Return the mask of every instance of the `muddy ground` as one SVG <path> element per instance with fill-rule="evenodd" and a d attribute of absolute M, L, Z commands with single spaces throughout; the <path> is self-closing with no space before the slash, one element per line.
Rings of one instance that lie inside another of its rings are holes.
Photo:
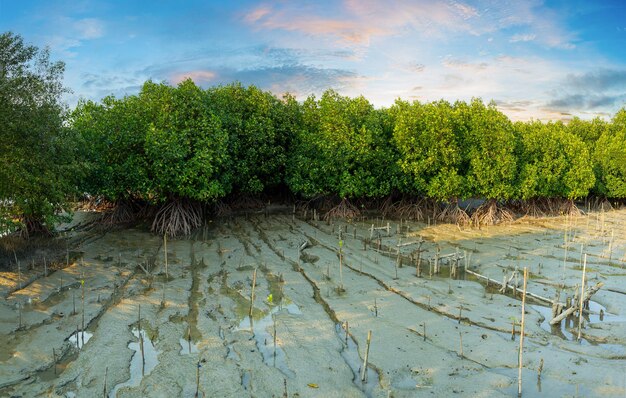
<path fill-rule="evenodd" d="M 529 298 L 526 304 L 522 387 L 525 396 L 626 396 L 626 209 L 571 218 L 520 219 L 511 224 L 477 229 L 369 218 L 350 222 L 305 220 L 287 210 L 275 215 L 258 214 L 214 220 L 187 239 L 165 241 L 141 228 L 104 232 L 88 227 L 92 213 L 76 213 L 72 237 L 81 244 L 70 253 L 67 266 L 44 275 L 43 261 L 20 273 L 0 273 L 0 396 L 47 397 L 180 397 L 206 396 L 303 397 L 382 397 L 449 396 L 486 397 L 517 395 L 519 324 L 512 340 L 512 326 L 522 318 L 520 296 L 478 279 L 467 270 L 501 281 L 520 271 L 509 283 L 522 286 L 521 269 L 529 267 L 528 292 L 551 299 L 560 291 L 560 302 L 574 296 L 582 277 L 582 253 L 587 255 L 587 287 L 603 281 L 604 286 L 594 295 L 577 341 L 578 319 L 570 319 L 557 328 L 549 327 L 550 304 Z M 361 381 L 364 356 L 369 356 L 365 382 Z M 253 279 L 255 287 L 252 313 L 249 317 Z M 371 344 L 367 353 L 367 335 L 371 330 Z M 419 256 L 420 278 L 415 274 Z"/>

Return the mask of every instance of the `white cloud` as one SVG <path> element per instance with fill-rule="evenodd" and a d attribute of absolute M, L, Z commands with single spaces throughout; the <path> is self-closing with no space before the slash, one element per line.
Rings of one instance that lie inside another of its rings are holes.
<path fill-rule="evenodd" d="M 517 35 L 513 35 L 510 39 L 509 42 L 513 43 L 518 42 L 526 42 L 533 41 L 536 39 L 536 35 L 532 34 L 515 34 Z"/>
<path fill-rule="evenodd" d="M 87 40 L 101 38 L 104 34 L 104 23 L 96 18 L 85 18 L 73 22 L 73 26 L 76 33 L 79 37 L 81 39 Z"/>

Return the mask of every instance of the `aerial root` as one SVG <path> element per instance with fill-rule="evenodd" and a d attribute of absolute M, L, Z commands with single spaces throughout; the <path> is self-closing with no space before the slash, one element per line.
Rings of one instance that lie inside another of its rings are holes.
<path fill-rule="evenodd" d="M 202 226 L 203 214 L 202 207 L 198 202 L 182 199 L 174 199 L 163 205 L 156 213 L 152 226 L 152 231 L 161 235 L 165 234 L 172 237 L 184 235 L 188 235 L 196 228 Z"/>
<path fill-rule="evenodd" d="M 350 220 L 355 218 L 360 215 L 360 211 L 345 198 L 343 198 L 340 204 L 330 209 L 324 216 L 324 220 L 329 220 L 339 218 L 347 219 Z"/>
<path fill-rule="evenodd" d="M 492 225 L 503 222 L 510 222 L 514 220 L 514 215 L 511 210 L 498 206 L 497 200 L 491 199 L 484 203 L 472 214 L 471 219 L 472 223 L 477 226 L 484 225 Z"/>
<path fill-rule="evenodd" d="M 22 220 L 23 227 L 19 231 L 19 236 L 22 238 L 27 239 L 31 236 L 36 235 L 48 236 L 52 236 L 52 232 L 39 220 L 31 217 L 25 216 Z"/>
<path fill-rule="evenodd" d="M 107 211 L 105 211 L 102 217 L 102 223 L 109 226 L 120 224 L 128 223 L 134 221 L 137 216 L 137 211 L 134 207 L 129 201 L 123 200 L 119 200 L 114 203 Z"/>
<path fill-rule="evenodd" d="M 467 225 L 471 223 L 471 219 L 465 210 L 461 209 L 456 202 L 448 204 L 441 210 L 437 216 L 438 221 L 445 221 L 453 223 L 460 225 Z"/>

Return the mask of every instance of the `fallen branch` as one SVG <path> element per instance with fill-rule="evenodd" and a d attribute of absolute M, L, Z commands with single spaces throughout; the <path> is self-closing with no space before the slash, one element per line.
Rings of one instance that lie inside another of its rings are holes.
<path fill-rule="evenodd" d="M 555 325 L 559 323 L 564 319 L 576 312 L 577 308 L 577 303 L 574 303 L 571 307 L 564 311 L 559 315 L 553 318 L 550 322 L 551 325 Z M 589 289 L 584 295 L 583 302 L 589 301 L 591 297 L 594 294 L 604 286 L 604 282 L 599 282 L 594 286 Z"/>
<path fill-rule="evenodd" d="M 488 277 L 467 269 L 466 271 L 467 273 L 475 276 L 480 279 L 482 279 L 494 284 L 495 285 L 502 285 L 502 281 L 497 281 Z M 526 295 L 540 301 L 551 304 L 553 303 L 553 300 L 530 292 L 526 292 Z M 507 284 L 507 288 L 513 289 L 513 285 L 511 285 Z"/>

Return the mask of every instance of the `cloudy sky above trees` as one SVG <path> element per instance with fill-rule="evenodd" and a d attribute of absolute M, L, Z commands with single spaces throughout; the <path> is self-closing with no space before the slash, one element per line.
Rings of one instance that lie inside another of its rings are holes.
<path fill-rule="evenodd" d="M 574 115 L 588 119 L 596 116 L 607 117 L 626 104 L 626 1 L 558 1 L 352 0 L 330 1 L 153 1 L 27 1 L 0 0 L 0 31 L 13 31 L 37 46 L 49 46 L 53 59 L 66 61 L 65 83 L 74 92 L 66 97 L 71 107 L 81 98 L 98 100 L 107 95 L 135 94 L 147 79 L 175 84 L 188 77 L 203 87 L 235 81 L 255 85 L 279 95 L 288 91 L 301 99 L 332 87 L 344 95 L 363 95 L 377 106 L 389 106 L 397 98 L 423 101 L 469 99 L 476 97 L 495 102 L 501 110 L 514 119 L 566 119 Z"/>

